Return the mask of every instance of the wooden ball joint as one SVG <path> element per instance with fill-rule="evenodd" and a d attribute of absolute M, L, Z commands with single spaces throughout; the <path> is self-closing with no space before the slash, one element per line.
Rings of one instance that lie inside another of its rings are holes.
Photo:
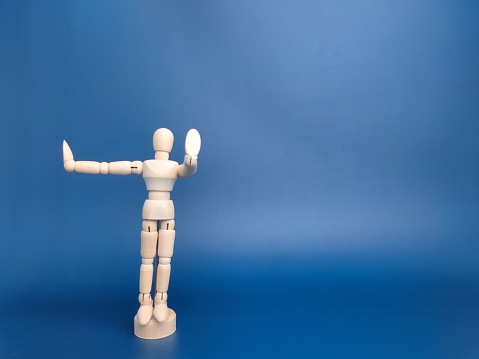
<path fill-rule="evenodd" d="M 140 268 L 139 291 L 139 302 L 140 306 L 134 320 L 134 332 L 137 337 L 145 339 L 159 339 L 173 334 L 176 329 L 176 313 L 167 306 L 167 294 L 171 269 L 171 259 L 173 254 L 175 237 L 174 205 L 169 196 L 178 177 L 185 178 L 191 176 L 197 171 L 197 161 L 201 146 L 201 138 L 199 132 L 195 129 L 191 129 L 186 136 L 184 162 L 180 165 L 176 162 L 168 159 L 174 142 L 173 134 L 169 129 L 161 128 L 154 132 L 153 145 L 155 152 L 155 158 L 144 162 L 138 161 L 97 162 L 93 161 L 75 161 L 71 150 L 67 142 L 63 140 L 63 155 L 64 167 L 66 171 L 90 174 L 105 174 L 126 175 L 133 174 L 142 175 L 145 181 L 148 192 L 148 197 L 145 201 L 142 212 L 141 251 L 142 262 Z M 153 279 L 156 274 L 156 280 L 153 298 L 152 295 Z"/>

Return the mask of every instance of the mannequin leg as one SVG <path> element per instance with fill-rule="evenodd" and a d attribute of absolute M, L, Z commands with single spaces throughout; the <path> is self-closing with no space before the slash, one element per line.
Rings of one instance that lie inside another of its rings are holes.
<path fill-rule="evenodd" d="M 163 322 L 167 320 L 169 314 L 169 310 L 167 306 L 167 292 L 169 284 L 171 269 L 171 258 L 173 254 L 175 235 L 175 229 L 174 231 L 175 222 L 172 218 L 171 220 L 165 220 L 161 221 L 158 239 L 158 261 L 156 283 L 155 303 L 154 316 L 159 322 Z"/>
<path fill-rule="evenodd" d="M 151 297 L 151 293 L 153 277 L 153 263 L 156 253 L 158 240 L 157 221 L 155 220 L 143 220 L 141 236 L 141 251 L 142 263 L 140 268 L 139 291 L 140 291 L 139 298 L 140 307 L 137 313 L 138 323 L 141 325 L 146 325 L 150 320 L 153 314 L 153 302 Z"/>

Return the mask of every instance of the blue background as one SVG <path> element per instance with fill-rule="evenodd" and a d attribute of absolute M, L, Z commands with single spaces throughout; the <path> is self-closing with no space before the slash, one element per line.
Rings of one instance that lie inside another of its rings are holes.
<path fill-rule="evenodd" d="M 0 358 L 101 358 L 108 357 L 149 358 L 304 358 L 478 358 L 479 354 L 479 3 L 472 1 L 90 1 L 4 1 L 0 1 L 0 121 L 1 159 Z M 178 313 L 178 333 L 158 342 L 134 338 L 132 319 L 137 309 L 141 208 L 147 193 L 141 176 L 92 176 L 68 173 L 63 170 L 61 144 L 66 138 L 78 160 L 145 160 L 153 157 L 152 134 L 159 127 L 169 127 L 177 136 L 171 159 L 182 161 L 184 136 L 189 128 L 199 129 L 203 142 L 197 175 L 177 183 L 174 192 L 177 236 L 168 304 Z"/>

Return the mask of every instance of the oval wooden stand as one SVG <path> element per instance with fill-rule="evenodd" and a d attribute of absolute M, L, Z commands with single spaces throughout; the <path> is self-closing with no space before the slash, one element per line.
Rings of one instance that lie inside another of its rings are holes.
<path fill-rule="evenodd" d="M 173 310 L 169 309 L 169 315 L 166 321 L 161 323 L 156 320 L 154 316 L 152 318 L 149 323 L 143 326 L 139 325 L 138 321 L 135 315 L 134 322 L 134 334 L 138 337 L 144 339 L 158 339 L 166 337 L 172 334 L 176 331 L 176 314 Z"/>

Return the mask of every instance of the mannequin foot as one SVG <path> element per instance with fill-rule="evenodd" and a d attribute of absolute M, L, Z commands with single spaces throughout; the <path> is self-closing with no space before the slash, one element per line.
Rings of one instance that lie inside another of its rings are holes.
<path fill-rule="evenodd" d="M 167 320 L 169 314 L 169 310 L 166 304 L 162 304 L 158 305 L 155 305 L 154 311 L 154 315 L 158 322 L 163 322 Z"/>
<path fill-rule="evenodd" d="M 167 306 L 167 294 L 165 293 L 159 293 L 157 292 L 155 296 L 155 302 L 154 313 L 153 313 L 158 322 L 163 322 L 167 320 L 169 314 L 169 310 Z"/>
<path fill-rule="evenodd" d="M 151 300 L 151 296 L 148 294 L 140 294 L 139 299 L 141 304 L 137 314 L 138 323 L 141 325 L 145 325 L 149 322 L 152 317 L 153 313 L 153 301 Z"/>

